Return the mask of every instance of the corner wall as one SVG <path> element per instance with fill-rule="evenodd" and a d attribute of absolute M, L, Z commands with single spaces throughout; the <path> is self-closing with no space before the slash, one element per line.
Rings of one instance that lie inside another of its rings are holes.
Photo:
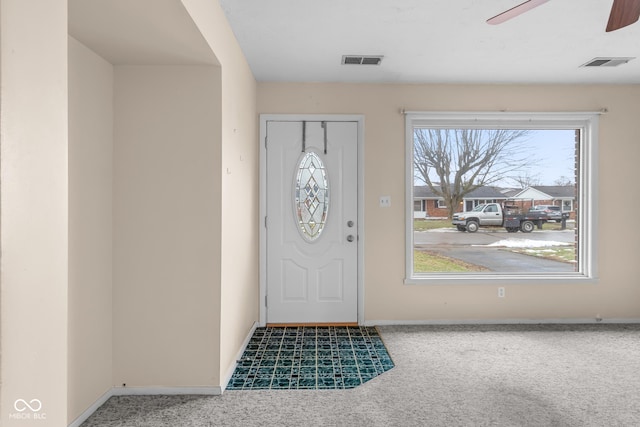
<path fill-rule="evenodd" d="M 69 380 L 68 413 L 70 421 L 75 419 L 88 407 L 112 387 L 112 228 L 113 132 L 113 66 L 76 40 L 70 37 L 69 42 L 69 353 L 68 358 Z"/>
<path fill-rule="evenodd" d="M 219 371 L 223 387 L 245 339 L 258 318 L 259 278 L 258 211 L 259 192 L 258 181 L 259 171 L 258 118 L 256 112 L 256 82 L 223 12 L 218 3 L 207 0 L 181 0 L 221 64 L 222 92 L 222 126 L 221 177 L 222 181 L 221 214 L 221 294 L 220 352 Z"/>
<path fill-rule="evenodd" d="M 131 387 L 196 386 L 211 387 L 220 385 L 218 366 L 220 318 L 219 261 L 220 257 L 221 185 L 219 170 L 221 146 L 220 68 L 211 66 L 115 66 L 114 235 L 114 271 L 113 322 L 114 385 Z"/>
<path fill-rule="evenodd" d="M 298 84 L 261 83 L 258 87 L 258 113 L 343 114 L 365 114 L 365 318 L 368 323 L 388 322 L 395 323 L 453 321 L 505 321 L 522 319 L 570 321 L 574 319 L 636 319 L 640 318 L 640 288 L 638 284 L 635 257 L 640 251 L 640 231 L 632 227 L 620 228 L 621 211 L 634 212 L 640 209 L 640 199 L 634 196 L 634 185 L 629 180 L 629 172 L 635 170 L 640 151 L 637 137 L 640 133 L 640 85 L 551 86 L 521 85 L 436 85 Z M 497 298 L 497 285 L 404 285 L 404 173 L 405 153 L 404 117 L 399 110 L 417 111 L 597 111 L 606 107 L 609 112 L 600 118 L 598 202 L 599 206 L 598 243 L 598 269 L 600 279 L 597 284 L 563 284 L 546 282 L 535 285 L 519 285 L 499 284 L 506 288 L 506 298 Z M 377 203 L 381 195 L 391 195 L 391 208 L 381 209 Z"/>
<path fill-rule="evenodd" d="M 257 242 L 259 234 L 259 192 L 258 183 L 259 161 L 257 134 L 258 125 L 255 110 L 255 82 L 247 66 L 243 67 L 240 72 L 231 74 L 224 81 L 223 90 L 228 85 L 227 94 L 223 98 L 223 120 L 228 123 L 223 128 L 224 133 L 222 151 L 222 210 L 221 345 L 220 363 L 221 377 L 224 387 L 234 367 L 244 340 L 258 318 L 259 286 L 259 246 Z M 226 76 L 225 67 L 222 76 Z"/>

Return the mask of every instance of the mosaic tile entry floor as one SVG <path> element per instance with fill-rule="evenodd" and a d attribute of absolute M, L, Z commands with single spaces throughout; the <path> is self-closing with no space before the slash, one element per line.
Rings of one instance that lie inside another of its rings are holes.
<path fill-rule="evenodd" d="M 356 387 L 393 368 L 394 364 L 375 327 L 359 327 L 355 326 L 335 327 L 331 326 L 321 327 L 299 326 L 301 327 L 275 327 L 257 328 L 251 338 L 225 390 L 288 389 L 346 389 Z"/>

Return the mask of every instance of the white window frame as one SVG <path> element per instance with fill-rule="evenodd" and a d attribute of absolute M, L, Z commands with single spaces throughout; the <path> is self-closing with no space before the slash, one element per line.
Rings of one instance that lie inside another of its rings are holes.
<path fill-rule="evenodd" d="M 436 208 L 443 209 L 447 208 L 446 204 L 444 200 L 445 199 L 437 199 L 437 201 Z"/>
<path fill-rule="evenodd" d="M 405 256 L 406 266 L 404 283 L 408 285 L 477 284 L 498 283 L 529 284 L 545 282 L 564 283 L 593 283 L 597 281 L 597 185 L 598 179 L 597 158 L 599 119 L 600 112 L 405 112 L 405 164 L 406 217 Z M 580 129 L 579 191 L 575 198 L 580 207 L 577 220 L 580 225 L 578 231 L 579 236 L 576 250 L 579 255 L 577 272 L 542 273 L 528 272 L 519 274 L 509 273 L 413 273 L 413 255 L 414 249 L 413 230 L 414 140 L 414 127 L 449 128 L 533 129 Z"/>

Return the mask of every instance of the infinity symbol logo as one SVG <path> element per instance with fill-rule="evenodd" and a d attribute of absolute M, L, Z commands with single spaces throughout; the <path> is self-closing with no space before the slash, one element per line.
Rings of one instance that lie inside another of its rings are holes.
<path fill-rule="evenodd" d="M 14 407 L 16 411 L 21 412 L 25 411 L 25 410 L 29 409 L 33 412 L 37 412 L 41 410 L 42 406 L 41 400 L 36 399 L 32 399 L 29 403 L 23 399 L 19 399 L 14 402 Z"/>

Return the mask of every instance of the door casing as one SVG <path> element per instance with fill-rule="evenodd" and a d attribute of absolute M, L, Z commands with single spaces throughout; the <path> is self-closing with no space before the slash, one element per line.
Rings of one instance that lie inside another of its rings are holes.
<path fill-rule="evenodd" d="M 266 280 L 267 266 L 266 253 L 266 229 L 265 225 L 266 207 L 266 177 L 267 173 L 266 166 L 266 129 L 268 121 L 344 121 L 357 122 L 358 130 L 357 153 L 358 175 L 357 196 L 358 200 L 357 241 L 358 249 L 357 264 L 358 280 L 357 287 L 357 316 L 358 324 L 364 324 L 364 246 L 365 239 L 364 232 L 364 115 L 331 115 L 301 114 L 261 114 L 260 119 L 260 189 L 260 209 L 259 224 L 260 254 L 259 279 L 260 283 L 259 326 L 265 326 L 267 322 L 267 309 L 266 305 L 267 285 Z"/>

